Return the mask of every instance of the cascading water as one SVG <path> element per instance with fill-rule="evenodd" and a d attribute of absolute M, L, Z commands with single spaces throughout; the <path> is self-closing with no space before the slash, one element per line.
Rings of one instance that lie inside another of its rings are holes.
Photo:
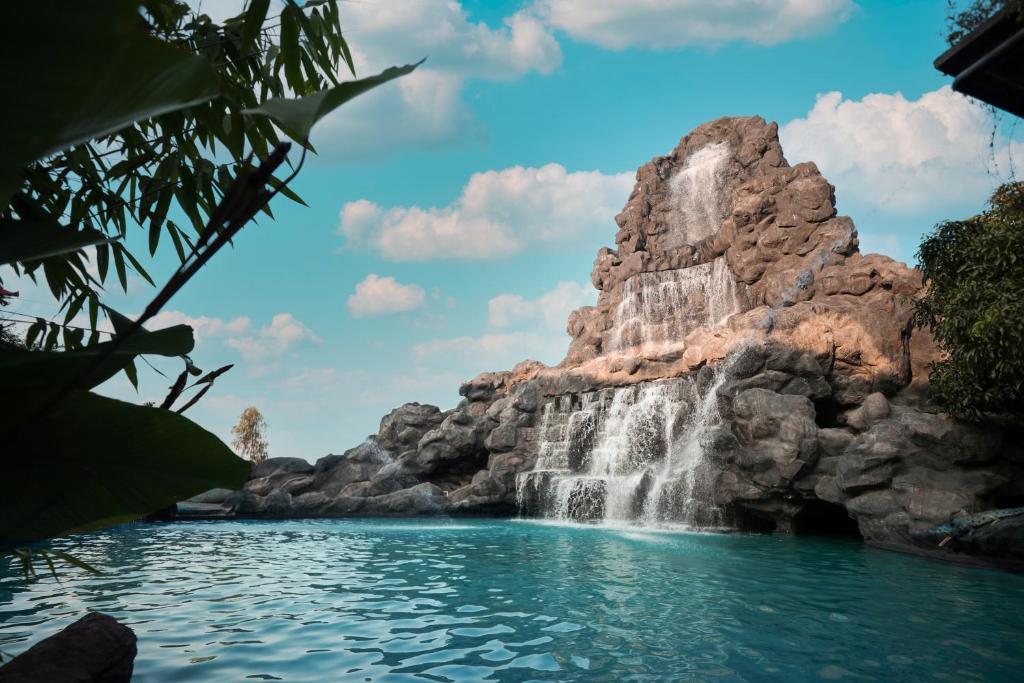
<path fill-rule="evenodd" d="M 720 226 L 720 188 L 730 151 L 727 143 L 722 142 L 705 146 L 688 157 L 682 169 L 673 176 L 669 183 L 673 207 L 672 229 L 663 243 L 668 248 L 694 243 L 714 234 Z"/>
<path fill-rule="evenodd" d="M 720 257 L 708 263 L 684 269 L 639 273 L 624 282 L 620 302 L 613 311 L 613 325 L 606 347 L 608 353 L 635 353 L 648 357 L 663 355 L 681 347 L 685 336 L 697 328 L 720 324 L 743 308 L 741 297 L 724 257 Z"/>
<path fill-rule="evenodd" d="M 612 524 L 635 524 L 651 527 L 721 527 L 724 523 L 722 512 L 712 503 L 709 461 L 706 457 L 714 428 L 721 422 L 717 407 L 717 392 L 728 376 L 728 363 L 721 364 L 712 381 L 702 388 L 692 376 L 580 394 L 558 396 L 545 405 L 539 429 L 540 453 L 534 470 L 518 475 L 517 490 L 521 510 L 559 521 L 596 521 Z"/>
<path fill-rule="evenodd" d="M 649 382 L 586 393 L 557 396 L 545 405 L 538 431 L 539 454 L 534 470 L 517 475 L 517 492 L 521 511 L 561 521 L 595 521 L 653 526 L 720 527 L 724 522 L 722 512 L 713 503 L 709 443 L 720 420 L 716 393 L 728 376 L 728 362 L 715 369 L 713 381 L 698 383 L 695 376 Z M 744 308 L 743 298 L 723 256 L 691 268 L 639 273 L 624 282 L 604 347 L 605 354 L 666 360 L 683 351 L 687 334 L 698 328 L 716 326 Z M 720 226 L 720 187 L 729 155 L 727 143 L 709 145 L 690 155 L 682 169 L 670 180 L 672 216 L 669 233 L 662 237 L 661 248 L 692 244 L 717 232 Z"/>

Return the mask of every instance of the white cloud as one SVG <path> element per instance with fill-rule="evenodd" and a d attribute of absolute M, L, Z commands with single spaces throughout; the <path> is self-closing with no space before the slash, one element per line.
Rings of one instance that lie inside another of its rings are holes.
<path fill-rule="evenodd" d="M 716 45 L 739 40 L 761 45 L 773 45 L 796 38 L 822 33 L 844 21 L 855 7 L 851 0 L 660 0 L 536 0 L 534 9 L 548 24 L 564 31 L 575 38 L 611 49 L 639 48 L 644 49 L 668 49 L 691 45 Z"/>
<path fill-rule="evenodd" d="M 162 311 L 155 316 L 147 323 L 146 328 L 154 330 L 181 324 L 186 324 L 193 328 L 197 342 L 203 338 L 234 336 L 241 335 L 248 331 L 251 325 L 251 320 L 247 317 L 238 317 L 228 320 L 216 317 L 209 317 L 205 316 L 193 317 L 179 311 Z"/>
<path fill-rule="evenodd" d="M 290 391 L 305 391 L 312 388 L 323 388 L 333 385 L 339 378 L 338 373 L 335 368 L 327 367 L 322 368 L 305 368 L 283 380 L 279 385 L 283 388 Z"/>
<path fill-rule="evenodd" d="M 555 343 L 550 336 L 535 332 L 516 331 L 504 333 L 490 333 L 479 336 L 465 336 L 430 340 L 416 344 L 413 348 L 413 354 L 423 361 L 428 357 L 435 357 L 443 363 L 459 368 L 466 368 L 462 375 L 467 378 L 484 371 L 508 368 L 527 358 L 556 362 L 563 356 L 568 345 L 568 337 Z"/>
<path fill-rule="evenodd" d="M 489 325 L 502 331 L 491 331 L 479 336 L 465 336 L 429 340 L 413 346 L 414 355 L 423 361 L 432 358 L 442 361 L 449 368 L 463 368 L 467 377 L 481 371 L 508 368 L 527 358 L 553 364 L 561 360 L 568 348 L 569 338 L 566 332 L 566 322 L 571 311 L 581 306 L 593 304 L 596 298 L 596 291 L 589 285 L 572 282 L 560 282 L 552 289 L 532 299 L 509 293 L 497 295 L 488 302 Z"/>
<path fill-rule="evenodd" d="M 425 293 L 422 287 L 414 284 L 401 284 L 392 277 L 383 277 L 370 273 L 364 280 L 356 285 L 354 293 L 348 297 L 347 306 L 354 317 L 362 317 L 386 315 L 412 311 L 424 306 Z"/>
<path fill-rule="evenodd" d="M 500 258 L 519 252 L 528 245 L 556 242 L 577 236 L 589 229 L 608 231 L 614 216 L 627 197 L 633 183 L 633 173 L 606 175 L 596 171 L 568 173 L 561 165 L 552 163 L 539 168 L 517 166 L 502 170 L 474 174 L 463 189 L 459 198 L 447 206 L 422 208 L 418 206 L 385 208 L 365 199 L 346 203 L 341 212 L 339 231 L 346 236 L 349 245 L 375 247 L 385 258 L 398 261 L 457 260 Z"/>
<path fill-rule="evenodd" d="M 224 345 L 241 353 L 247 361 L 262 361 L 281 355 L 301 342 L 319 343 L 320 339 L 306 326 L 289 313 L 277 313 L 268 324 L 257 331 L 253 330 L 251 318 L 242 316 L 230 319 L 204 316 L 193 317 L 179 311 L 165 311 L 156 315 L 146 326 L 150 329 L 160 329 L 179 324 L 187 324 L 193 328 L 197 343 L 204 339 L 221 338 Z M 260 375 L 273 366 L 256 366 L 250 370 Z"/>
<path fill-rule="evenodd" d="M 994 161 L 989 146 L 993 120 L 981 106 L 945 86 L 911 101 L 900 94 L 871 93 L 860 100 L 845 100 L 839 91 L 820 95 L 807 117 L 792 120 L 780 128 L 781 143 L 790 162 L 813 160 L 835 186 L 840 203 L 847 197 L 874 207 L 910 213 L 970 201 L 980 203 L 1000 180 L 990 172 L 995 165 L 1004 175 L 1010 170 L 1009 158 L 1024 158 L 1024 145 L 996 136 Z"/>
<path fill-rule="evenodd" d="M 553 289 L 534 299 L 528 299 L 516 294 L 501 294 L 491 299 L 488 303 L 489 322 L 494 327 L 505 328 L 520 324 L 539 324 L 548 330 L 564 330 L 569 315 L 574 309 L 595 303 L 596 292 L 591 285 L 572 282 L 561 282 Z"/>
<path fill-rule="evenodd" d="M 497 28 L 471 20 L 460 3 L 452 0 L 391 0 L 387 2 L 341 3 L 342 29 L 351 30 L 348 39 L 360 77 L 393 65 L 412 63 L 426 57 L 428 61 L 413 73 L 358 98 L 320 122 L 312 139 L 321 153 L 337 157 L 366 159 L 415 146 L 440 146 L 460 141 L 481 128 L 461 99 L 464 83 L 470 79 L 508 81 L 532 72 L 549 73 L 562 63 L 560 46 L 544 24 L 533 13 L 521 12 L 505 17 Z"/>
<path fill-rule="evenodd" d="M 242 336 L 227 338 L 225 342 L 227 346 L 240 352 L 247 361 L 258 361 L 268 357 L 281 355 L 294 346 L 302 342 L 318 343 L 322 341 L 307 327 L 288 313 L 279 313 L 274 316 L 270 324 L 261 328 L 258 333 Z"/>

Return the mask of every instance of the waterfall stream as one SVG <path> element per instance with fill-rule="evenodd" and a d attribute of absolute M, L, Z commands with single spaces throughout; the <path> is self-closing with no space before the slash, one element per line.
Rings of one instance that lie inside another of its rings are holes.
<path fill-rule="evenodd" d="M 720 226 L 720 188 L 730 151 L 727 143 L 722 142 L 705 146 L 688 157 L 682 169 L 676 172 L 669 182 L 673 210 L 672 229 L 666 237 L 665 246 L 670 248 L 693 243 L 717 233 Z"/>
<path fill-rule="evenodd" d="M 728 376 L 727 364 L 721 364 L 713 380 L 701 388 L 693 376 L 555 397 L 545 405 L 539 428 L 541 450 L 535 469 L 518 475 L 517 492 L 521 510 L 559 521 L 597 521 L 606 523 L 651 526 L 718 527 L 724 524 L 723 514 L 712 501 L 707 452 L 714 428 L 721 423 L 716 394 Z"/>
<path fill-rule="evenodd" d="M 640 273 L 628 279 L 623 285 L 621 300 L 613 312 L 613 327 L 609 333 L 606 348 L 607 353 L 628 353 L 651 357 L 664 355 L 681 348 L 686 335 L 697 328 L 719 325 L 744 307 L 738 289 L 724 256 L 707 263 L 684 269 Z"/>
<path fill-rule="evenodd" d="M 714 486 L 717 474 L 712 455 L 721 420 L 716 396 L 731 372 L 728 358 L 708 373 L 708 368 L 692 375 L 552 397 L 544 406 L 535 434 L 539 450 L 534 469 L 517 475 L 517 497 L 521 512 L 563 522 L 593 522 L 654 527 L 719 528 L 727 524 L 726 513 L 715 504 Z M 702 264 L 686 268 L 635 273 L 611 292 L 611 321 L 604 336 L 602 352 L 610 357 L 649 360 L 648 369 L 680 360 L 686 350 L 686 338 L 697 329 L 721 327 L 733 315 L 750 308 L 745 286 L 735 280 L 724 255 Z M 722 190 L 731 151 L 726 143 L 716 143 L 692 152 L 669 180 L 665 203 L 669 209 L 668 232 L 658 234 L 655 248 L 669 250 L 696 243 L 717 233 L 721 226 Z M 799 287 L 851 238 L 846 236 L 812 258 L 784 298 L 793 299 Z"/>
<path fill-rule="evenodd" d="M 717 407 L 717 392 L 728 376 L 728 363 L 723 363 L 703 388 L 693 376 L 555 397 L 545 405 L 538 430 L 540 452 L 534 470 L 518 475 L 517 488 L 520 509 L 552 520 L 637 525 L 652 527 L 680 526 L 694 528 L 721 527 L 724 523 L 722 512 L 712 501 L 707 452 L 714 428 L 721 422 Z"/>
<path fill-rule="evenodd" d="M 727 361 L 716 367 L 710 382 L 705 373 L 589 392 L 556 396 L 545 404 L 538 429 L 539 454 L 534 470 L 517 476 L 517 494 L 520 511 L 560 521 L 582 521 L 649 526 L 720 527 L 725 523 L 722 512 L 713 502 L 709 444 L 720 421 L 716 395 L 729 373 Z M 604 353 L 671 361 L 685 349 L 685 337 L 697 328 L 718 326 L 746 306 L 724 256 L 691 268 L 637 273 L 622 284 L 619 301 L 612 312 L 612 325 L 605 338 Z M 730 153 L 727 143 L 717 143 L 694 152 L 669 182 L 672 213 L 669 232 L 662 239 L 662 249 L 692 244 L 715 233 L 720 228 L 720 188 Z"/>

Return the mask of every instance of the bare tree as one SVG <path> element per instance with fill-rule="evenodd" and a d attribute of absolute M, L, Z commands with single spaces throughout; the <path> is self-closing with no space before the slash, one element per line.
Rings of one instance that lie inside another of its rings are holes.
<path fill-rule="evenodd" d="M 255 406 L 249 406 L 242 412 L 239 423 L 231 429 L 234 438 L 233 446 L 239 454 L 256 464 L 266 461 L 268 457 L 268 443 L 265 437 L 267 428 L 267 424 L 261 412 Z"/>

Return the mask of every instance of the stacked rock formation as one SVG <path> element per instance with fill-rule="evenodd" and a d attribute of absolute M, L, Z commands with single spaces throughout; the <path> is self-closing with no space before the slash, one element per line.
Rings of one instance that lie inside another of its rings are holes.
<path fill-rule="evenodd" d="M 707 493 L 737 528 L 789 531 L 853 528 L 874 544 L 948 552 L 957 544 L 935 542 L 936 527 L 967 515 L 1024 502 L 1024 453 L 1005 433 L 952 420 L 927 403 L 927 368 L 939 352 L 927 333 L 912 327 L 912 301 L 924 286 L 918 272 L 883 255 L 861 255 L 853 222 L 835 213 L 835 190 L 812 163 L 787 164 L 774 126 L 757 117 L 717 119 L 694 130 L 670 153 L 639 168 L 635 187 L 619 217 L 614 248 L 600 249 L 591 277 L 599 293 L 597 305 L 574 311 L 566 325 L 571 341 L 566 358 L 554 368 L 526 360 L 511 370 L 482 374 L 461 386 L 462 402 L 450 412 L 412 403 L 396 409 L 382 420 L 380 431 L 361 446 L 315 463 L 275 458 L 257 467 L 243 492 L 213 496 L 241 514 L 280 516 L 398 514 L 530 514 L 538 511 L 520 507 L 517 485 L 536 465 L 544 438 L 541 415 L 556 401 L 606 389 L 701 375 L 728 362 L 728 378 L 714 387 L 718 418 L 706 440 Z"/>

